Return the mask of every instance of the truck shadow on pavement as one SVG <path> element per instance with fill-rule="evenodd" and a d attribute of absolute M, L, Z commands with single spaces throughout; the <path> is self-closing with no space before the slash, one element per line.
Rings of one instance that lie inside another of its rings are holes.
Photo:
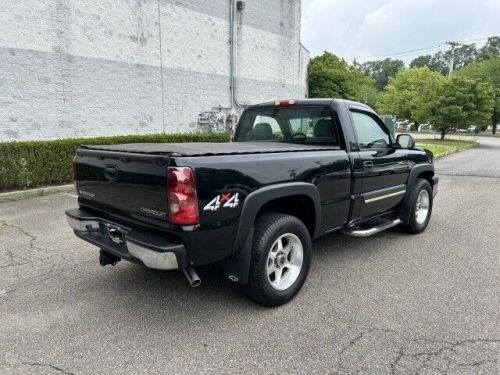
<path fill-rule="evenodd" d="M 216 312 L 221 307 L 235 309 L 253 310 L 257 311 L 266 309 L 245 298 L 242 288 L 224 277 L 222 266 L 208 266 L 196 268 L 202 280 L 201 286 L 196 288 L 190 287 L 182 272 L 172 271 L 157 271 L 122 261 L 115 267 L 107 266 L 101 269 L 98 278 L 92 281 L 97 288 L 101 284 L 105 290 L 112 290 L 114 299 L 118 305 L 122 301 L 133 300 L 136 304 L 143 306 L 158 304 L 164 313 L 184 313 L 203 307 L 205 313 L 210 310 Z M 371 256 L 375 253 L 385 251 L 370 245 L 370 239 L 354 238 L 338 234 L 331 234 L 313 242 L 313 257 L 308 279 L 303 290 L 298 295 L 296 302 L 308 298 L 307 291 L 325 287 L 322 280 L 326 275 L 332 283 L 339 285 L 342 281 L 342 272 L 330 272 L 345 267 L 346 262 Z M 388 231 L 378 235 L 387 240 L 395 240 L 405 236 L 395 231 Z"/>

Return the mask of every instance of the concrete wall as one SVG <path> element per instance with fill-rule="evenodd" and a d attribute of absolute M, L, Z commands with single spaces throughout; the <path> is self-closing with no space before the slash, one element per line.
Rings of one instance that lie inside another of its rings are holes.
<path fill-rule="evenodd" d="M 230 90 L 229 0 L 19 0 L 0 2 L 0 140 L 49 139 L 67 137 L 162 132 L 197 131 L 197 114 L 218 107 L 231 107 Z M 307 91 L 306 70 L 309 54 L 300 44 L 300 0 L 247 0 L 243 11 L 237 14 L 238 48 L 238 62 L 237 99 L 243 103 L 253 103 L 285 97 L 304 97 Z"/>

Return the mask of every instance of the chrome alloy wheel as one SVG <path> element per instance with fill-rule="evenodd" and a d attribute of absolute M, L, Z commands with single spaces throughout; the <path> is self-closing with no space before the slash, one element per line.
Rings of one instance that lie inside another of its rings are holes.
<path fill-rule="evenodd" d="M 295 234 L 287 233 L 282 235 L 274 242 L 268 255 L 266 266 L 266 273 L 268 280 L 273 288 L 276 290 L 282 291 L 287 289 L 294 284 L 298 277 L 302 268 L 304 254 L 302 242 L 300 240 Z"/>
<path fill-rule="evenodd" d="M 426 220 L 428 216 L 429 212 L 430 204 L 430 199 L 429 194 L 427 190 L 421 190 L 418 195 L 416 202 L 415 209 L 415 219 L 418 224 L 423 224 Z"/>

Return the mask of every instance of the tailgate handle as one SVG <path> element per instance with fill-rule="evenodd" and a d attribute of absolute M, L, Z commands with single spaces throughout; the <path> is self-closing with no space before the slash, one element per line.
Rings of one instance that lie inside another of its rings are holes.
<path fill-rule="evenodd" d="M 114 167 L 106 167 L 105 170 L 105 178 L 108 180 L 112 181 L 116 181 L 118 177 L 118 168 Z"/>

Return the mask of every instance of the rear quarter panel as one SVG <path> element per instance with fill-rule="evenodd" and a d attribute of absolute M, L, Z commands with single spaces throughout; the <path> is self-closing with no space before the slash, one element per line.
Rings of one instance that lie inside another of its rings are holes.
<path fill-rule="evenodd" d="M 264 186 L 280 183 L 297 181 L 311 183 L 317 186 L 320 194 L 322 211 L 321 232 L 344 224 L 348 216 L 350 200 L 351 169 L 347 153 L 340 149 L 336 150 L 240 155 L 232 155 L 201 157 L 176 157 L 173 161 L 176 166 L 189 166 L 194 170 L 197 188 L 201 225 L 218 227 L 238 222 L 245 198 L 252 192 Z M 236 195 L 238 204 L 223 205 Z M 218 208 L 214 209 L 214 201 L 218 196 L 221 203 Z"/>

